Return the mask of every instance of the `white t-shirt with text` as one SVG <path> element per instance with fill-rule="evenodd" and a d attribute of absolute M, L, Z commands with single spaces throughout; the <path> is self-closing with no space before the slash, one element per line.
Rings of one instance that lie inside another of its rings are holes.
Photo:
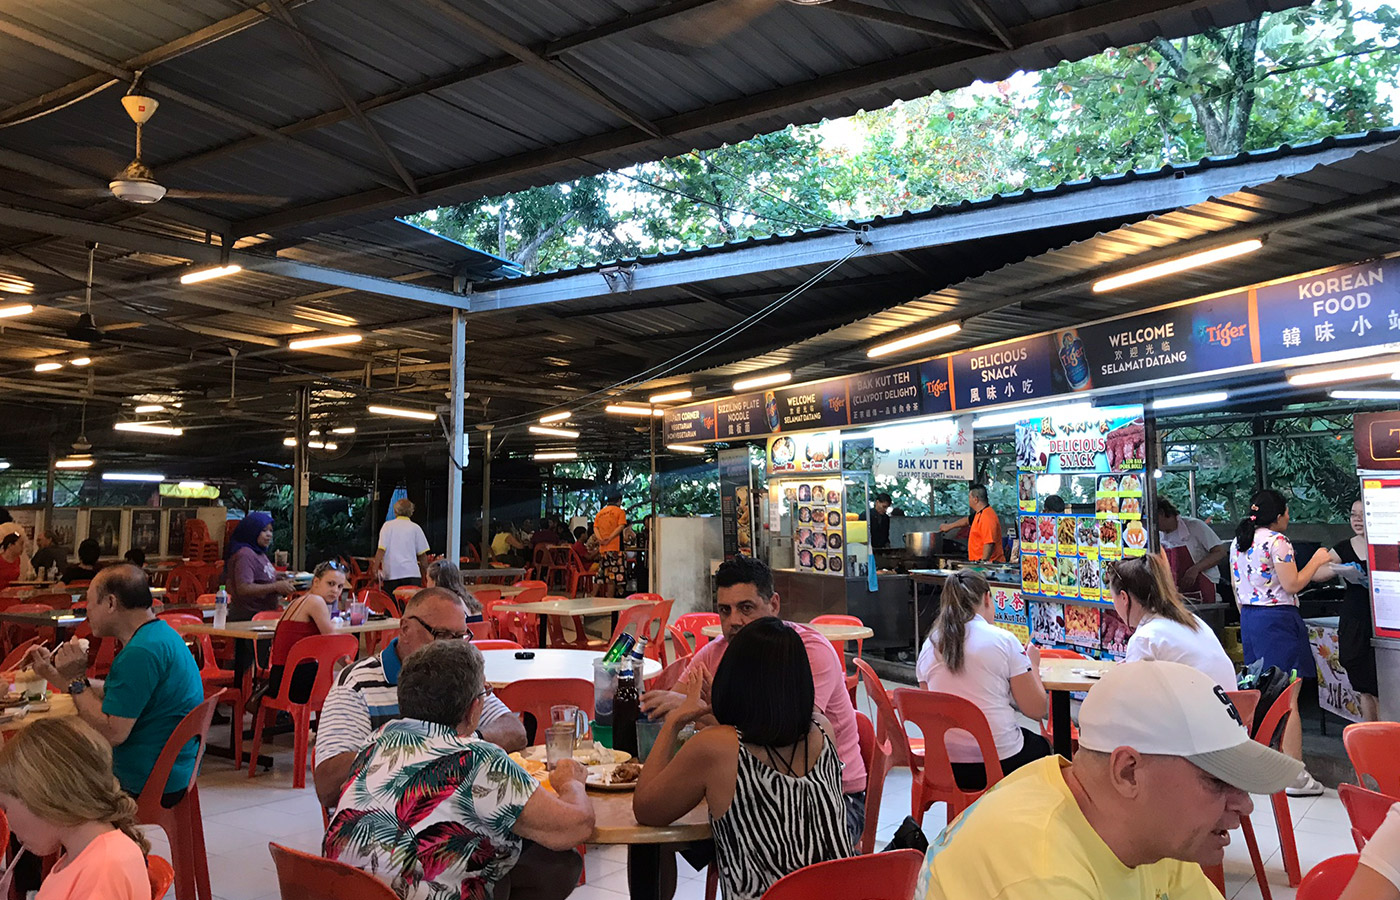
<path fill-rule="evenodd" d="M 384 551 L 382 567 L 385 581 L 420 577 L 421 573 L 417 559 L 418 555 L 427 551 L 430 546 L 420 526 L 407 517 L 400 516 L 383 524 L 379 537 L 378 548 Z"/>
<path fill-rule="evenodd" d="M 1197 627 L 1193 630 L 1185 625 L 1155 614 L 1149 614 L 1139 624 L 1127 644 L 1125 661 L 1154 660 L 1175 662 L 1190 666 L 1207 675 L 1227 691 L 1238 690 L 1238 683 L 1235 668 L 1216 636 L 1200 617 L 1192 615 Z"/>
<path fill-rule="evenodd" d="M 975 616 L 965 626 L 963 669 L 955 673 L 949 669 L 936 649 L 936 634 L 931 634 L 922 646 L 916 665 L 917 679 L 931 691 L 953 694 L 965 698 L 979 707 L 986 717 L 1000 759 L 1011 757 L 1023 750 L 1024 739 L 1013 703 L 1010 684 L 1012 678 L 1030 671 L 1030 661 L 1019 641 L 1010 633 Z M 951 762 L 982 762 L 982 753 L 970 734 L 963 731 L 950 731 L 946 740 Z"/>

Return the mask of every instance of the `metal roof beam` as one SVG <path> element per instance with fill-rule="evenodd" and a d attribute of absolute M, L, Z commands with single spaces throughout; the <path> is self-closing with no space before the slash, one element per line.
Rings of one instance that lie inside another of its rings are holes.
<path fill-rule="evenodd" d="M 942 23 L 934 20 L 850 0 L 828 0 L 827 7 L 834 12 L 898 27 L 950 41 L 990 50 L 1000 51 L 1010 47 L 1002 42 L 972 30 Z"/>
<path fill-rule="evenodd" d="M 153 94 L 166 97 L 220 121 L 287 144 L 358 173 L 403 195 L 403 187 L 393 180 L 334 153 L 287 136 L 231 110 L 143 76 L 142 85 Z M 136 72 L 56 36 L 37 30 L 0 11 L 0 33 L 7 34 L 31 45 L 87 66 L 122 82 L 135 82 Z"/>
<path fill-rule="evenodd" d="M 206 265 L 221 265 L 229 261 L 248 269 L 308 282 L 323 284 L 390 297 L 467 310 L 472 308 L 467 296 L 378 277 L 279 258 L 265 257 L 243 251 L 226 252 L 217 246 L 100 223 L 68 218 L 0 204 L 0 224 L 43 234 L 58 235 L 96 241 L 127 249 L 167 255 Z"/>
<path fill-rule="evenodd" d="M 121 64 L 122 68 L 133 71 L 145 70 L 211 44 L 240 32 L 264 20 L 268 4 L 262 3 L 168 42 L 125 61 Z M 0 111 L 0 123 L 5 123 L 66 102 L 98 88 L 110 80 L 105 74 L 91 74 Z M 288 7 L 301 6 L 311 0 L 283 0 Z"/>
<path fill-rule="evenodd" d="M 1157 211 L 1188 206 L 1236 191 L 1243 185 L 1264 183 L 1355 155 L 1355 148 L 1340 148 L 1229 166 L 1196 168 L 1180 178 L 1109 180 L 1084 190 L 1056 190 L 941 215 L 871 224 L 868 235 L 872 242 L 867 255 L 874 256 L 1084 222 L 1131 219 Z M 820 234 L 668 260 L 641 262 L 634 275 L 634 292 L 654 289 L 790 269 L 825 265 L 848 254 L 853 236 L 844 234 Z M 502 310 L 610 295 L 606 285 L 596 270 L 479 291 L 471 297 L 474 311 Z"/>

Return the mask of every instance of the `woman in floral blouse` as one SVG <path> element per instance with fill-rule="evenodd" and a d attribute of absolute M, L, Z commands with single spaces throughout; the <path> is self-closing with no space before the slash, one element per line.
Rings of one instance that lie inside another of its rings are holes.
<path fill-rule="evenodd" d="M 1327 550 L 1320 547 L 1306 565 L 1299 569 L 1291 541 L 1283 534 L 1290 522 L 1286 499 L 1278 491 L 1266 489 L 1253 495 L 1249 514 L 1238 525 L 1229 552 L 1234 589 L 1241 614 L 1241 635 L 1246 665 L 1262 658 L 1265 670 L 1274 665 L 1286 674 L 1295 670 L 1299 677 L 1310 678 L 1317 676 L 1306 628 L 1298 608 L 1298 593 L 1310 582 L 1319 568 L 1331 560 Z M 1301 761 L 1301 722 L 1295 696 L 1293 708 L 1285 726 L 1281 751 Z M 1322 786 L 1304 770 L 1296 784 L 1286 790 L 1291 796 L 1314 796 L 1322 793 Z"/>

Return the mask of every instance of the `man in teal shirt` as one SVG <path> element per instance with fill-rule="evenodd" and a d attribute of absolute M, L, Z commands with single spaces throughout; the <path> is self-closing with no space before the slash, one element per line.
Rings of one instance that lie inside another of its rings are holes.
<path fill-rule="evenodd" d="M 88 655 L 74 640 L 64 644 L 51 654 L 44 648 L 32 650 L 27 661 L 54 687 L 72 694 L 77 713 L 113 745 L 114 772 L 123 789 L 135 796 L 141 793 L 167 740 L 184 717 L 204 700 L 203 684 L 196 664 L 182 637 L 167 623 L 155 617 L 147 575 L 135 566 L 127 564 L 103 568 L 92 581 L 87 593 L 87 619 L 95 636 L 123 643 L 104 685 L 90 684 L 85 676 Z M 192 739 L 180 752 L 162 793 L 181 794 L 192 777 L 198 743 Z"/>

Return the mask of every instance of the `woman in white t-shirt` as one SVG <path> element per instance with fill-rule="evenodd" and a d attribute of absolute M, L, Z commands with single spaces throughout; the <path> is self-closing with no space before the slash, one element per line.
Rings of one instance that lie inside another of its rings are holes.
<path fill-rule="evenodd" d="M 1177 662 L 1198 669 L 1227 691 L 1237 690 L 1238 684 L 1235 669 L 1217 637 L 1202 620 L 1187 609 L 1173 582 L 1169 568 L 1160 555 L 1152 555 L 1111 563 L 1107 570 L 1107 580 L 1116 614 L 1134 631 L 1127 644 L 1125 661 L 1154 660 Z"/>
<path fill-rule="evenodd" d="M 1039 676 L 1039 650 L 1033 645 L 1023 649 L 1013 634 L 996 626 L 990 588 L 985 576 L 965 569 L 948 576 L 943 588 L 939 613 L 920 652 L 917 663 L 917 676 L 922 689 L 959 696 L 977 705 L 986 716 L 1004 775 L 1052 752 L 1044 737 L 1018 725 L 1016 711 L 1038 721 L 1048 714 L 1048 699 Z M 980 790 L 986 786 L 982 754 L 975 740 L 964 731 L 949 731 L 945 740 L 957 784 L 964 790 Z"/>

